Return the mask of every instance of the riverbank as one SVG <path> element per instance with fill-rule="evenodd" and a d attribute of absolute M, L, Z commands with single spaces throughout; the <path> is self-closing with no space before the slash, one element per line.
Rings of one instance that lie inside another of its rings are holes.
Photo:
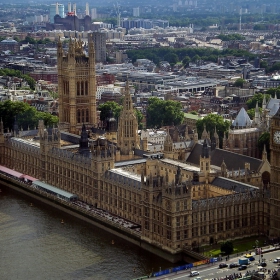
<path fill-rule="evenodd" d="M 88 223 L 92 224 L 125 240 L 144 249 L 145 250 L 154 254 L 172 263 L 176 263 L 183 260 L 183 254 L 179 254 L 173 255 L 153 245 L 148 243 L 141 238 L 141 234 L 135 230 L 130 229 L 123 226 L 93 212 L 83 208 L 70 202 L 65 201 L 45 192 L 35 189 L 29 185 L 17 179 L 12 178 L 7 176 L 3 174 L 0 174 L 0 180 L 3 185 L 28 196 L 43 203 L 54 207 L 59 210 L 71 215 Z"/>

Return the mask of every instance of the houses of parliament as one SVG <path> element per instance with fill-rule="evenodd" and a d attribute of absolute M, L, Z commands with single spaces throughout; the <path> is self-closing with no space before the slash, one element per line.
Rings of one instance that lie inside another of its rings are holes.
<path fill-rule="evenodd" d="M 0 123 L 0 164 L 33 177 L 64 190 L 77 195 L 79 199 L 97 208 L 102 209 L 139 225 L 141 242 L 154 247 L 172 257 L 174 261 L 180 260 L 183 253 L 187 251 L 199 251 L 202 246 L 245 237 L 262 235 L 272 238 L 280 237 L 280 110 L 272 117 L 270 126 L 271 142 L 271 160 L 269 164 L 265 147 L 261 159 L 255 158 L 218 148 L 207 139 L 199 140 L 196 132 L 191 139 L 186 132 L 179 142 L 174 142 L 168 130 L 165 143 L 153 151 L 148 148 L 147 140 L 139 140 L 137 119 L 134 112 L 128 81 L 123 99 L 123 108 L 118 121 L 111 115 L 106 120 L 106 134 L 100 135 L 96 128 L 97 118 L 95 70 L 95 56 L 93 42 L 89 40 L 87 53 L 80 40 L 70 40 L 68 51 L 63 50 L 62 44 L 58 42 L 57 52 L 59 107 L 59 124 L 57 128 L 47 128 L 41 120 L 37 129 L 22 131 L 15 125 L 12 135 L 4 134 L 4 123 Z"/>

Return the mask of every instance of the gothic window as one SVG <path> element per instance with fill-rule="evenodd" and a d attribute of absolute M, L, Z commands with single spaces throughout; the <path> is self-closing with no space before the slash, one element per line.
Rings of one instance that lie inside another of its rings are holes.
<path fill-rule="evenodd" d="M 80 82 L 77 82 L 76 86 L 77 88 L 77 95 L 79 96 L 81 94 L 80 91 Z"/>
<path fill-rule="evenodd" d="M 170 226 L 171 224 L 171 220 L 169 216 L 166 217 L 166 222 L 167 226 Z"/>
<path fill-rule="evenodd" d="M 85 81 L 85 95 L 88 95 L 88 81 Z"/>
<path fill-rule="evenodd" d="M 184 239 L 187 239 L 188 237 L 188 231 L 186 230 L 184 230 Z"/>
<path fill-rule="evenodd" d="M 180 241 L 180 231 L 177 231 L 176 236 L 177 241 Z"/>
<path fill-rule="evenodd" d="M 169 230 L 166 231 L 166 236 L 168 240 L 171 240 L 171 231 Z"/>
<path fill-rule="evenodd" d="M 81 114 L 79 109 L 77 112 L 77 123 L 81 123 Z"/>
<path fill-rule="evenodd" d="M 80 110 L 82 111 L 81 114 L 81 116 L 82 114 L 81 119 L 84 124 L 85 120 L 85 110 L 83 109 L 84 110 Z"/>
<path fill-rule="evenodd" d="M 179 212 L 180 210 L 180 202 L 176 202 L 176 211 Z"/>
<path fill-rule="evenodd" d="M 180 227 L 180 217 L 176 217 L 176 226 L 179 227 Z"/>
<path fill-rule="evenodd" d="M 84 95 L 84 82 L 82 80 L 81 85 L 81 95 Z"/>
<path fill-rule="evenodd" d="M 89 120 L 89 111 L 90 110 L 86 109 L 86 121 L 88 124 Z"/>

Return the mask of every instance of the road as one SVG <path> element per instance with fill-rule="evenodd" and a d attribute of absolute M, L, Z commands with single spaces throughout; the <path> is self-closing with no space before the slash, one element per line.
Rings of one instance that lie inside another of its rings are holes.
<path fill-rule="evenodd" d="M 247 271 L 253 271 L 253 270 L 257 271 L 259 264 L 260 256 L 255 256 L 255 261 L 252 261 L 247 270 L 239 271 L 238 268 L 231 268 L 233 269 L 227 268 L 219 269 L 218 267 L 221 262 L 213 263 L 215 264 L 203 265 L 199 267 L 193 268 L 192 267 L 192 271 L 198 271 L 200 275 L 192 277 L 189 276 L 191 270 L 179 271 L 177 274 L 173 273 L 154 278 L 152 279 L 165 280 L 195 280 L 196 277 L 200 277 L 203 280 L 211 280 L 215 278 L 223 278 L 232 274 L 236 273 L 240 274 L 245 275 Z M 273 260 L 278 257 L 280 257 L 280 253 L 279 249 L 271 252 L 264 253 L 263 256 L 264 261 L 267 263 L 267 267 L 264 267 L 268 270 L 271 270 L 280 268 L 277 264 L 273 263 Z M 244 256 L 242 256 L 232 258 L 225 263 L 229 264 L 238 262 L 239 258 Z"/>

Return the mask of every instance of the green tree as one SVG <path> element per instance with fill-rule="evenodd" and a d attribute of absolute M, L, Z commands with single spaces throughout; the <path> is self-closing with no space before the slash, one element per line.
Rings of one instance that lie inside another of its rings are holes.
<path fill-rule="evenodd" d="M 255 115 L 255 108 L 252 108 L 247 110 L 247 114 L 248 114 L 251 120 L 253 120 Z M 260 106 L 259 109 L 260 115 L 262 113 L 262 109 Z"/>
<path fill-rule="evenodd" d="M 233 252 L 234 246 L 233 248 L 233 243 L 230 241 L 225 241 L 227 242 L 223 242 L 220 247 L 221 252 L 223 252 L 227 255 L 229 255 Z"/>
<path fill-rule="evenodd" d="M 245 79 L 239 78 L 234 82 L 234 86 L 237 87 L 243 87 L 243 84 L 247 81 L 243 80 Z"/>
<path fill-rule="evenodd" d="M 102 111 L 100 113 L 100 120 L 104 122 L 109 115 L 110 111 L 112 111 L 115 118 L 118 119 L 120 115 L 121 109 L 122 111 L 122 106 L 121 106 L 117 103 L 113 101 L 108 101 L 104 103 L 99 105 L 98 108 L 98 110 Z"/>
<path fill-rule="evenodd" d="M 265 146 L 267 153 L 267 157 L 269 161 L 270 159 L 270 134 L 269 132 L 265 132 L 261 134 L 258 140 L 258 147 L 260 154 L 263 152 Z"/>
<path fill-rule="evenodd" d="M 224 136 L 224 133 L 227 133 L 229 129 L 230 125 L 230 122 L 226 120 L 224 120 L 222 116 L 215 114 L 209 114 L 209 115 L 202 119 L 198 120 L 197 121 L 196 125 L 198 134 L 200 138 L 201 136 L 205 126 L 208 132 L 209 130 L 210 134 L 210 137 L 213 137 L 215 130 L 216 129 L 219 139 L 220 145 L 222 145 L 222 140 Z"/>
<path fill-rule="evenodd" d="M 182 61 L 183 64 L 185 68 L 189 66 L 189 64 L 191 61 L 190 57 L 189 56 L 185 56 L 185 57 Z"/>
<path fill-rule="evenodd" d="M 153 98 L 149 98 L 148 102 L 147 111 L 147 127 L 149 128 L 160 127 L 166 125 L 172 125 L 172 124 L 176 125 L 181 124 L 184 118 L 184 114 L 182 111 L 182 106 L 180 102 L 170 100 L 166 101 L 160 99 L 155 97 L 151 97 Z"/>
<path fill-rule="evenodd" d="M 267 101 L 270 97 L 270 95 L 266 94 L 267 95 L 261 94 L 263 93 L 258 93 L 256 94 L 246 102 L 247 108 L 250 109 L 251 109 L 256 107 L 256 103 L 258 103 L 258 106 L 261 107 L 262 105 L 263 99 L 265 95 L 266 99 Z"/>
<path fill-rule="evenodd" d="M 46 112 L 39 112 L 33 107 L 26 103 L 18 101 L 13 102 L 9 100 L 4 102 L 0 103 L 0 116 L 3 121 L 5 130 L 12 130 L 16 117 L 19 128 L 28 129 L 28 127 L 32 128 L 38 125 L 38 121 L 43 119 L 46 126 L 50 126 L 54 125 L 58 123 L 58 117 Z"/>
<path fill-rule="evenodd" d="M 141 129 L 139 130 L 143 129 L 143 124 L 142 122 L 143 118 L 143 114 L 138 109 L 134 109 L 135 114 L 138 122 L 138 129 Z"/>

